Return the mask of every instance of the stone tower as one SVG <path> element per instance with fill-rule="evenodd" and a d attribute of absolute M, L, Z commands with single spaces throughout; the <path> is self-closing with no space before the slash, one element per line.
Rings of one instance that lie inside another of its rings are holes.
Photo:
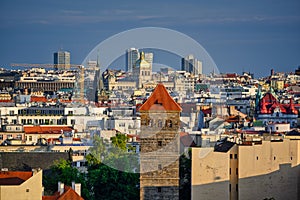
<path fill-rule="evenodd" d="M 141 133 L 140 137 L 141 141 L 140 144 L 141 148 L 140 155 L 140 199 L 146 200 L 161 199 L 179 199 L 179 139 L 180 117 L 181 108 L 171 97 L 163 84 L 158 84 L 149 98 L 139 109 L 141 116 Z"/>

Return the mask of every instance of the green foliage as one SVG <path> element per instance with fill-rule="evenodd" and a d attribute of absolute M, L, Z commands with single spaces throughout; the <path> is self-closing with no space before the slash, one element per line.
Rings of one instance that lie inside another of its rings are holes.
<path fill-rule="evenodd" d="M 121 134 L 117 134 L 116 137 L 111 138 L 113 147 L 107 150 L 102 140 L 99 136 L 94 136 L 94 145 L 89 149 L 91 153 L 86 156 L 86 160 L 88 164 L 88 173 L 79 172 L 76 167 L 72 167 L 71 162 L 66 160 L 60 160 L 54 163 L 50 171 L 44 173 L 43 184 L 47 195 L 52 195 L 57 189 L 57 183 L 60 181 L 70 186 L 72 181 L 79 183 L 81 183 L 82 195 L 84 199 L 94 200 L 99 199 L 126 199 L 130 200 L 139 199 L 139 173 L 130 173 L 138 170 L 139 168 L 138 155 L 134 153 L 128 153 L 126 150 L 126 135 Z"/>
<path fill-rule="evenodd" d="M 113 146 L 125 151 L 126 150 L 127 136 L 125 134 L 121 134 L 119 133 L 117 134 L 116 135 L 116 136 L 111 138 L 111 139 Z"/>
<path fill-rule="evenodd" d="M 81 183 L 82 189 L 82 196 L 87 200 L 89 196 L 89 192 L 87 188 L 85 176 L 84 174 L 79 172 L 77 168 L 72 167 L 71 162 L 67 160 L 61 159 L 57 161 L 56 161 L 50 170 L 44 172 L 43 177 L 43 185 L 45 188 L 45 194 L 50 195 L 51 195 L 57 191 L 57 184 L 59 181 L 65 183 L 65 184 L 70 186 L 72 185 L 72 181 L 74 181 L 77 183 Z"/>
<path fill-rule="evenodd" d="M 120 199 L 129 200 L 139 199 L 139 189 L 138 184 L 139 178 L 139 174 L 132 173 L 128 173 L 114 169 L 104 164 L 100 164 L 97 169 L 89 171 L 88 175 L 88 179 L 93 189 L 91 192 L 93 195 L 93 199 L 107 199 L 105 200 Z"/>
<path fill-rule="evenodd" d="M 191 150 L 190 148 L 187 155 L 184 154 L 180 156 L 180 177 L 180 189 L 179 196 L 180 194 L 180 199 L 191 199 Z"/>

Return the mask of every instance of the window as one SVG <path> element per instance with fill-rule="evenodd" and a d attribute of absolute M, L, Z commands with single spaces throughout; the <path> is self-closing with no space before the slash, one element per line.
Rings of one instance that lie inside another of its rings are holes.
<path fill-rule="evenodd" d="M 26 188 L 26 192 L 29 192 L 31 190 L 27 189 Z"/>
<path fill-rule="evenodd" d="M 229 184 L 229 192 L 231 192 L 231 184 Z"/>
<path fill-rule="evenodd" d="M 160 164 L 158 164 L 158 170 L 162 170 L 162 165 Z"/>
<path fill-rule="evenodd" d="M 22 135 L 20 134 L 18 134 L 16 138 L 21 140 L 22 139 Z"/>
<path fill-rule="evenodd" d="M 234 159 L 237 159 L 238 158 L 237 154 L 234 154 Z"/>
<path fill-rule="evenodd" d="M 160 193 L 162 192 L 161 187 L 157 187 L 157 192 Z"/>
<path fill-rule="evenodd" d="M 274 160 L 276 160 L 276 156 L 274 156 Z"/>
<path fill-rule="evenodd" d="M 232 153 L 231 155 L 230 153 L 230 159 L 234 158 L 233 157 Z"/>
<path fill-rule="evenodd" d="M 158 122 L 158 127 L 162 127 L 162 120 L 159 119 Z"/>
<path fill-rule="evenodd" d="M 9 115 L 12 116 L 14 115 L 14 111 L 9 111 Z"/>
<path fill-rule="evenodd" d="M 73 118 L 71 121 L 71 125 L 75 125 L 75 120 Z"/>
<path fill-rule="evenodd" d="M 0 140 L 3 140 L 3 134 L 0 135 Z"/>
<path fill-rule="evenodd" d="M 236 168 L 236 175 L 238 175 L 238 168 Z"/>
<path fill-rule="evenodd" d="M 292 156 L 290 159 L 292 160 Z"/>
<path fill-rule="evenodd" d="M 258 156 L 256 158 L 258 161 Z"/>
<path fill-rule="evenodd" d="M 32 136 L 29 136 L 29 141 L 32 141 Z"/>
<path fill-rule="evenodd" d="M 231 167 L 229 171 L 230 173 L 231 176 Z"/>
<path fill-rule="evenodd" d="M 158 146 L 162 146 L 162 141 L 158 141 Z"/>
<path fill-rule="evenodd" d="M 236 192 L 238 192 L 238 184 L 236 184 Z"/>

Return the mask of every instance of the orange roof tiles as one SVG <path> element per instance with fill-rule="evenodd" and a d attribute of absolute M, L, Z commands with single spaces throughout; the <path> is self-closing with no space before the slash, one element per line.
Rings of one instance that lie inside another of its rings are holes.
<path fill-rule="evenodd" d="M 21 171 L 1 171 L 0 174 L 0 185 L 19 185 L 21 184 L 31 177 L 32 177 L 33 172 Z"/>
<path fill-rule="evenodd" d="M 58 191 L 52 196 L 44 196 L 43 195 L 42 200 L 85 200 L 80 196 L 69 186 L 64 186 L 64 193 L 60 195 Z"/>
<path fill-rule="evenodd" d="M 181 108 L 174 100 L 169 94 L 164 85 L 160 83 L 156 87 L 149 98 L 147 100 L 139 109 L 141 111 L 158 110 L 173 111 L 177 111 L 181 112 L 182 110 Z"/>
<path fill-rule="evenodd" d="M 30 101 L 33 102 L 46 102 L 49 101 L 45 98 L 47 97 L 41 96 L 42 97 L 36 96 L 31 96 Z"/>
<path fill-rule="evenodd" d="M 61 134 L 61 130 L 66 131 L 70 131 L 74 130 L 70 127 L 62 126 L 24 126 L 24 132 L 27 134 L 35 134 L 33 133 L 44 134 L 48 133 L 55 134 Z"/>

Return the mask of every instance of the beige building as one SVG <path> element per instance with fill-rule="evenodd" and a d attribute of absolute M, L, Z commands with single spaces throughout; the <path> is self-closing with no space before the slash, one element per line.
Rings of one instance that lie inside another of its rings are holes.
<path fill-rule="evenodd" d="M 224 143 L 219 145 L 219 151 L 214 151 L 214 148 L 192 148 L 192 181 L 192 199 L 241 199 L 243 200 L 272 198 L 277 199 L 300 199 L 300 140 L 293 140 L 285 139 L 282 141 L 262 141 L 262 144 L 257 143 L 237 145 L 229 142 Z"/>
<path fill-rule="evenodd" d="M 41 200 L 43 191 L 42 184 L 42 170 L 38 170 L 40 171 L 27 172 L 15 171 L 1 171 L 0 174 L 0 199 L 3 200 Z"/>

